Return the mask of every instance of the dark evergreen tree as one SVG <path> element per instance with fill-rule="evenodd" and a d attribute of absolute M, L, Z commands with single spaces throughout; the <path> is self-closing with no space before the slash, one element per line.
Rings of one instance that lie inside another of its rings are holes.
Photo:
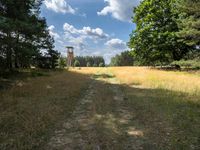
<path fill-rule="evenodd" d="M 48 51 L 50 57 L 54 57 L 55 60 L 55 55 L 53 49 L 53 42 L 49 35 L 45 18 L 41 18 L 39 15 L 40 11 L 40 6 L 43 0 L 21 0 L 17 1 L 11 0 L 0 0 L 0 59 L 1 67 L 0 65 L 1 70 L 11 70 L 14 68 L 30 67 L 30 65 L 37 64 L 32 62 L 36 62 L 38 57 L 43 54 L 43 52 Z M 7 62 L 3 64 L 2 62 Z M 52 65 L 54 68 L 53 62 Z"/>
<path fill-rule="evenodd" d="M 178 32 L 178 36 L 180 37 L 183 42 L 190 46 L 194 46 L 193 47 L 195 50 L 200 44 L 200 1 L 198 0 L 179 0 L 178 3 L 178 11 L 180 15 L 179 16 L 179 20 L 178 20 L 180 31 Z"/>
<path fill-rule="evenodd" d="M 116 57 L 111 58 L 111 61 L 110 66 L 133 66 L 134 61 L 133 57 L 129 51 L 124 51 L 126 52 L 123 52 L 119 55 L 114 56 Z"/>
<path fill-rule="evenodd" d="M 94 66 L 92 67 L 96 66 L 96 67 L 100 66 L 101 63 L 101 66 L 105 66 L 105 61 L 103 57 L 99 56 L 77 56 L 76 58 L 75 56 L 74 62 L 77 60 L 79 62 L 81 67 L 87 67 Z"/>
<path fill-rule="evenodd" d="M 80 67 L 80 62 L 77 60 L 75 60 L 74 65 L 74 67 Z"/>

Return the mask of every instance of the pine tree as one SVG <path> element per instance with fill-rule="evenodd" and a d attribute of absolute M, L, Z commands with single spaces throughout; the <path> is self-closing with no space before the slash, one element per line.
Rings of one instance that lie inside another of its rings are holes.
<path fill-rule="evenodd" d="M 40 11 L 40 6 L 43 0 L 22 0 L 18 1 L 8 0 L 0 0 L 0 63 L 2 59 L 6 63 L 4 66 L 4 70 L 6 69 L 10 70 L 14 68 L 25 67 L 30 67 L 30 66 L 35 58 L 42 54 L 41 51 L 52 51 L 54 41 L 51 41 L 49 37 L 50 37 L 45 18 L 41 18 L 39 15 Z"/>
<path fill-rule="evenodd" d="M 192 46 L 195 48 L 200 45 L 200 1 L 198 0 L 182 0 L 178 2 L 179 8 L 179 13 L 180 11 L 179 21 L 178 19 L 179 23 L 180 32 L 178 32 L 178 36 L 188 45 Z"/>

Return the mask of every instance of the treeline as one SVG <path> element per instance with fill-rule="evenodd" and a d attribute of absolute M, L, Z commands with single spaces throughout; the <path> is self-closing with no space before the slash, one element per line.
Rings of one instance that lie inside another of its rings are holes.
<path fill-rule="evenodd" d="M 134 63 L 141 65 L 168 65 L 174 61 L 187 60 L 199 60 L 199 57 L 194 56 L 199 56 L 200 50 L 200 0 L 143 0 L 138 7 L 134 8 L 134 14 L 133 21 L 136 25 L 136 30 L 133 31 L 130 37 L 129 46 L 131 50 L 131 53 L 134 59 Z"/>
<path fill-rule="evenodd" d="M 75 67 L 104 67 L 105 65 L 105 61 L 103 57 L 101 56 L 78 56 L 74 58 L 74 63 L 73 63 Z"/>
<path fill-rule="evenodd" d="M 110 66 L 133 66 L 134 64 L 134 59 L 130 52 L 129 51 L 125 51 L 125 52 L 120 53 L 122 54 L 117 54 L 117 55 L 111 58 Z"/>
<path fill-rule="evenodd" d="M 58 52 L 54 50 L 54 39 L 50 36 L 45 18 L 40 18 L 40 7 L 42 3 L 42 0 L 16 0 L 18 1 L 10 0 L 0 0 L 0 71 L 9 71 L 18 68 L 28 68 L 32 66 L 46 68 L 55 68 L 57 64 L 57 60 L 59 56 Z"/>

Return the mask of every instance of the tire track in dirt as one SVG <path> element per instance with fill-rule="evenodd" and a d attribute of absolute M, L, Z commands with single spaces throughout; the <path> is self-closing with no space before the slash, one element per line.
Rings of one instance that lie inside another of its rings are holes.
<path fill-rule="evenodd" d="M 51 150 L 106 150 L 118 150 L 125 149 L 138 150 L 142 149 L 142 141 L 139 137 L 143 134 L 141 131 L 135 129 L 133 125 L 130 123 L 132 118 L 132 114 L 130 113 L 125 101 L 125 97 L 121 88 L 122 88 L 116 78 L 108 73 L 108 70 L 104 70 L 104 72 L 98 73 L 98 78 L 92 81 L 89 87 L 84 96 L 73 113 L 71 118 L 64 123 L 61 129 L 55 131 L 55 135 L 51 138 L 46 149 Z"/>
<path fill-rule="evenodd" d="M 51 150 L 56 149 L 62 150 L 61 149 L 65 150 L 82 149 L 91 144 L 81 135 L 86 134 L 83 132 L 86 132 L 90 130 L 93 130 L 93 127 L 91 119 L 90 120 L 91 114 L 91 109 L 92 98 L 95 93 L 94 87 L 95 85 L 95 81 L 92 81 L 85 95 L 81 100 L 77 107 L 73 113 L 71 118 L 66 122 L 63 124 L 63 128 L 59 130 L 55 131 L 55 135 L 53 136 L 48 144 L 48 145 L 47 149 Z"/>
<path fill-rule="evenodd" d="M 109 87 L 113 93 L 114 96 L 113 99 L 116 104 L 117 117 L 118 121 L 119 129 L 125 138 L 125 140 L 123 141 L 121 141 L 124 145 L 123 149 L 126 150 L 142 150 L 143 148 L 143 144 L 144 140 L 143 138 L 139 138 L 143 136 L 143 132 L 141 130 L 137 129 L 136 128 L 132 122 L 134 118 L 134 114 L 129 111 L 130 110 L 130 106 L 126 103 L 127 98 L 123 91 L 123 86 L 122 86 L 117 78 L 112 78 L 114 79 L 108 79 L 110 80 L 106 81 L 110 83 L 110 87 Z"/>

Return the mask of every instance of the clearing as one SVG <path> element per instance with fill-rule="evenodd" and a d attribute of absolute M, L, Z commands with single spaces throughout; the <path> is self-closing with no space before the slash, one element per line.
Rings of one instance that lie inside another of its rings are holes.
<path fill-rule="evenodd" d="M 29 78 L 18 81 L 9 89 L 0 90 L 0 115 L 0 149 L 36 149 L 59 150 L 72 150 L 76 149 L 91 150 L 140 150 L 160 149 L 164 150 L 176 149 L 187 150 L 200 149 L 200 78 L 199 73 L 192 73 L 156 70 L 143 67 L 116 67 L 111 68 L 75 68 L 68 71 L 56 72 L 50 72 L 47 76 L 43 76 L 35 78 Z"/>

